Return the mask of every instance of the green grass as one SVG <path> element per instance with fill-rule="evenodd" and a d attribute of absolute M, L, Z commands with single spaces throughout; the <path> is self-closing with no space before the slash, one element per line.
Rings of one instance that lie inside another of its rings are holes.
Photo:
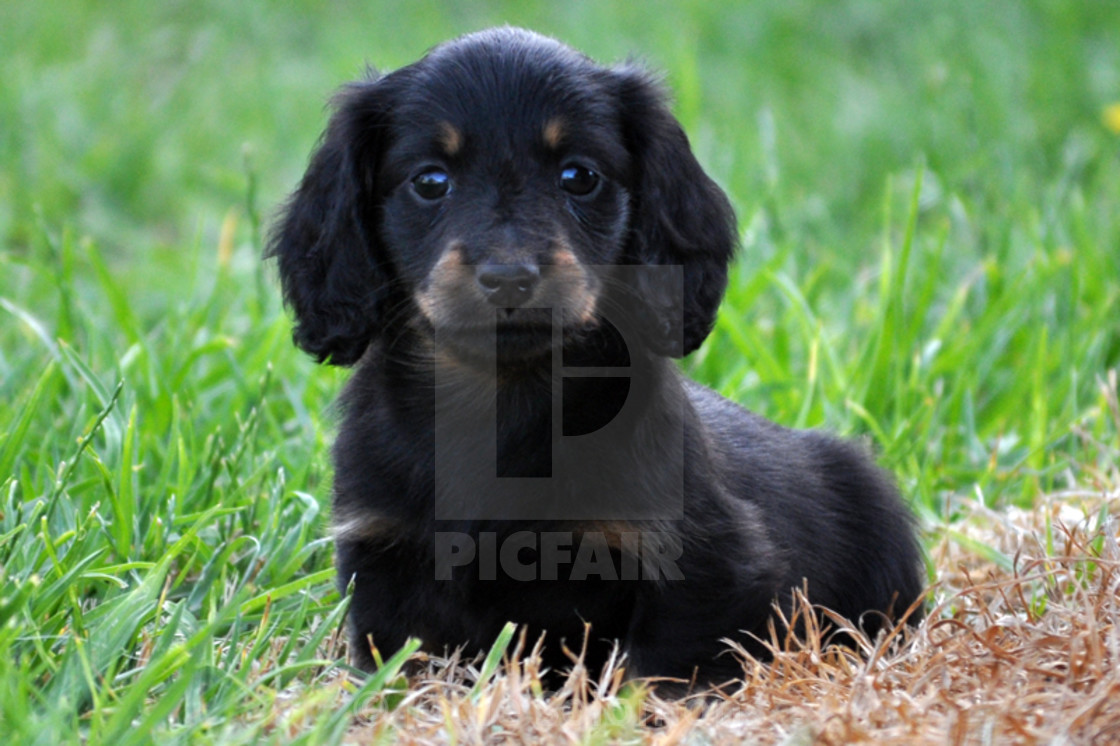
<path fill-rule="evenodd" d="M 89 2 L 4 3 L 0 17 L 0 728 L 5 743 L 334 740 L 366 702 L 392 703 L 397 682 L 387 673 L 343 698 L 335 638 L 345 604 L 334 590 L 326 528 L 333 398 L 346 374 L 314 366 L 292 347 L 273 273 L 259 262 L 263 231 L 278 200 L 295 184 L 324 121 L 323 105 L 332 90 L 371 64 L 398 67 L 453 34 L 507 21 L 552 33 L 606 61 L 634 53 L 665 72 L 698 155 L 733 197 L 743 228 L 743 249 L 715 334 L 685 368 L 731 397 L 781 422 L 868 435 L 928 523 L 952 521 L 954 496 L 979 494 L 989 505 L 1027 504 L 1097 465 L 1091 439 L 1117 446 L 1098 381 L 1120 362 L 1120 135 L 1106 127 L 1103 111 L 1120 98 L 1120 5 L 1105 2 L 575 3 L 518 2 L 297 4 Z"/>

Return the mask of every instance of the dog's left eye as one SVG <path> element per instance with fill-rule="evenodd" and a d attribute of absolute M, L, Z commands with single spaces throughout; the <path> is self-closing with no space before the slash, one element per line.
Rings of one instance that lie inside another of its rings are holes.
<path fill-rule="evenodd" d="M 589 194 L 599 185 L 600 177 L 596 172 L 586 167 L 577 165 L 571 165 L 562 169 L 560 176 L 560 187 L 574 196 L 584 196 Z"/>
<path fill-rule="evenodd" d="M 435 200 L 447 195 L 451 187 L 450 177 L 446 172 L 439 169 L 430 169 L 418 175 L 412 179 L 413 190 L 424 200 Z"/>

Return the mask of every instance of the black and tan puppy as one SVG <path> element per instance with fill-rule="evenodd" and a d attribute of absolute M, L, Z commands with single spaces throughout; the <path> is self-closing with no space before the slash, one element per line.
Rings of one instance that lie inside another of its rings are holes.
<path fill-rule="evenodd" d="M 741 672 L 724 638 L 757 652 L 775 601 L 788 606 L 792 589 L 806 586 L 812 601 L 874 630 L 920 596 L 919 553 L 909 516 L 890 481 L 861 449 L 822 433 L 785 430 L 682 378 L 672 360 L 696 349 L 711 330 L 736 242 L 735 219 L 726 197 L 698 165 L 655 80 L 635 66 L 602 67 L 552 39 L 509 27 L 473 34 L 438 47 L 412 66 L 346 86 L 306 174 L 275 227 L 268 252 L 277 259 L 286 302 L 296 315 L 295 342 L 322 362 L 357 367 L 342 399 L 343 420 L 335 449 L 334 519 L 340 588 L 352 587 L 351 653 L 358 666 L 372 667 L 371 644 L 390 652 L 415 635 L 430 649 L 485 649 L 508 619 L 546 635 L 546 659 L 563 668 L 563 646 L 578 650 L 589 622 L 589 666 L 599 664 L 617 640 L 627 655 L 629 673 L 721 682 Z"/>

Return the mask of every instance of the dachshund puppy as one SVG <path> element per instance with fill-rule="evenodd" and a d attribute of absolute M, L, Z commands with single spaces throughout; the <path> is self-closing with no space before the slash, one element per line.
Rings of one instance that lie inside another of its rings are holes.
<path fill-rule="evenodd" d="M 559 671 L 583 644 L 592 671 L 620 644 L 630 676 L 665 676 L 716 684 L 742 674 L 727 639 L 761 656 L 774 604 L 789 610 L 793 589 L 807 588 L 810 600 L 874 631 L 908 610 L 921 595 L 920 556 L 910 516 L 887 475 L 858 447 L 817 432 L 792 431 L 768 422 L 680 375 L 673 359 L 695 351 L 712 328 L 738 235 L 727 197 L 699 166 L 655 79 L 634 65 L 602 67 L 564 45 L 529 31 L 504 28 L 472 34 L 437 47 L 415 64 L 347 86 L 337 97 L 328 127 L 271 235 L 268 254 L 277 260 L 286 304 L 295 314 L 294 342 L 321 362 L 356 368 L 342 398 L 343 419 L 334 449 L 333 517 L 339 586 L 350 593 L 351 657 L 358 667 L 373 668 L 372 646 L 391 653 L 414 635 L 431 651 L 487 649 L 508 620 L 545 637 L 545 663 Z"/>

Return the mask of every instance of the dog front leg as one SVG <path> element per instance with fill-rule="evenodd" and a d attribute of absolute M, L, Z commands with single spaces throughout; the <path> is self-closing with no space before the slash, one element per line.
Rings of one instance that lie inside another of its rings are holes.
<path fill-rule="evenodd" d="M 399 650 L 411 636 L 423 640 L 425 650 L 442 652 L 443 646 L 465 641 L 463 605 L 457 596 L 457 584 L 438 581 L 434 560 L 418 559 L 432 557 L 431 548 L 418 546 L 403 540 L 377 542 L 367 541 L 339 541 L 335 550 L 340 590 L 351 594 L 349 613 L 350 660 L 357 667 L 370 672 L 376 668 L 372 651 L 375 646 L 384 659 Z"/>
<path fill-rule="evenodd" d="M 764 635 L 779 579 L 775 564 L 748 549 L 741 537 L 725 537 L 717 541 L 713 537 L 685 545 L 676 564 L 679 574 L 675 577 L 662 576 L 654 580 L 643 580 L 626 640 L 629 677 L 669 677 L 682 682 L 670 688 L 717 685 L 742 676 L 742 664 L 728 647 L 727 640 L 734 640 L 752 654 L 763 656 L 765 649 L 752 635 Z"/>

